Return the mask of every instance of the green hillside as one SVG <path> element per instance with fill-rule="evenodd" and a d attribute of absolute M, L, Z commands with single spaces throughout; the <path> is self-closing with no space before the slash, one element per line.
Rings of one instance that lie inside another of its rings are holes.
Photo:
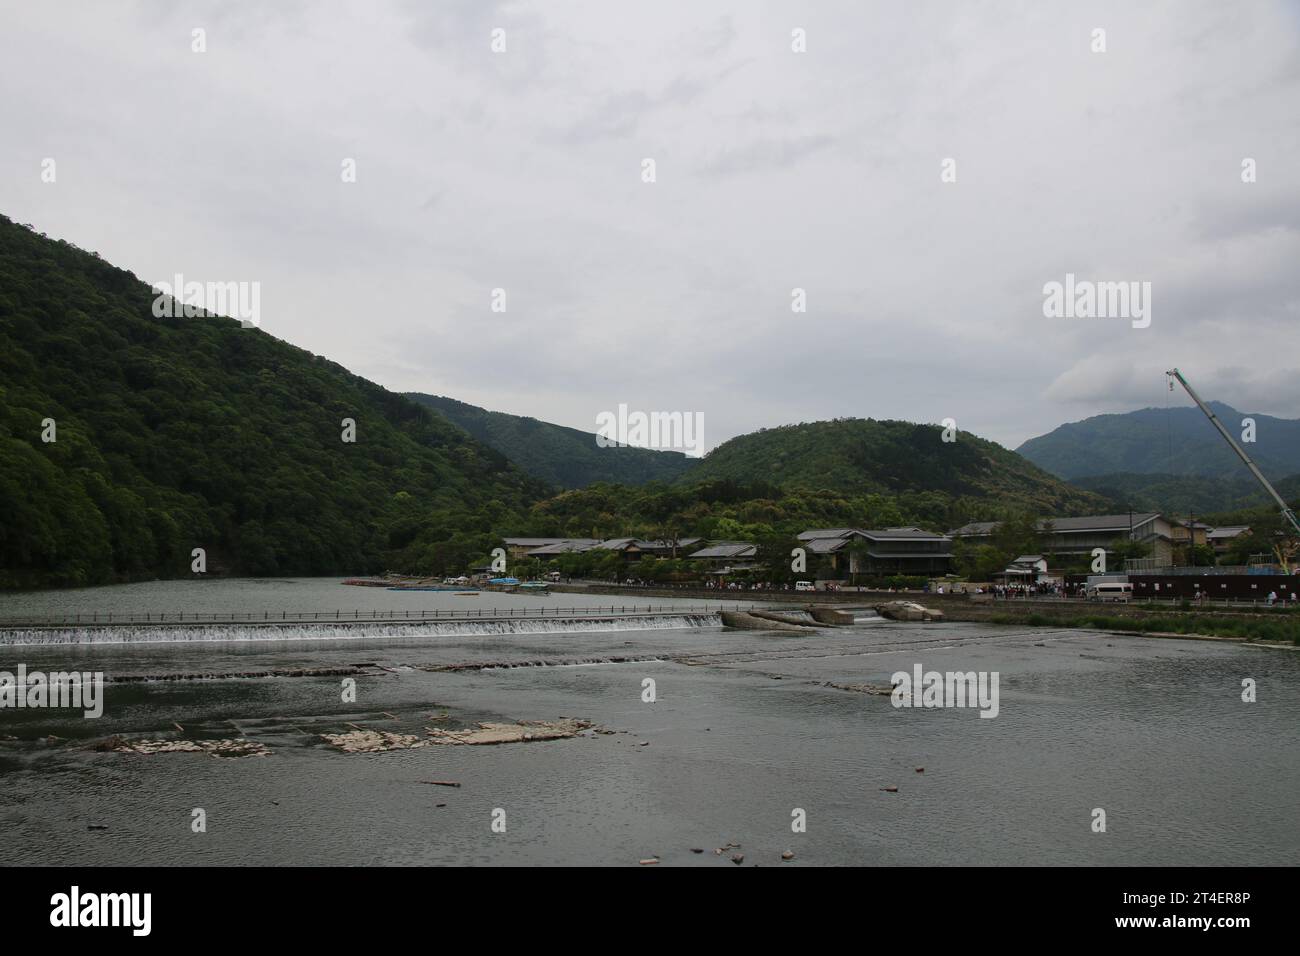
<path fill-rule="evenodd" d="M 790 489 L 827 490 L 851 495 L 929 493 L 955 500 L 1022 508 L 1045 514 L 1069 515 L 1087 513 L 1105 505 L 1104 499 L 1059 480 L 1018 455 L 994 443 L 963 432 L 952 442 L 943 442 L 940 426 L 867 419 L 841 419 L 767 429 L 732 439 L 712 451 L 680 481 L 764 481 Z"/>
<path fill-rule="evenodd" d="M 540 486 L 495 452 L 443 418 L 330 362 L 227 318 L 154 318 L 151 287 L 99 257 L 0 217 L 0 587 L 75 585 L 190 574 L 191 548 L 206 548 L 209 573 L 315 574 L 457 567 L 487 551 L 495 527 L 507 525 L 537 497 Z M 356 443 L 341 441 L 343 418 L 356 420 Z M 42 421 L 55 420 L 56 442 L 42 442 Z"/>
<path fill-rule="evenodd" d="M 597 481 L 637 485 L 653 481 L 672 481 L 687 471 L 695 462 L 681 453 L 630 447 L 599 447 L 593 433 L 540 421 L 534 418 L 491 411 L 445 397 L 407 392 L 408 398 L 434 409 L 484 443 L 505 455 L 525 472 L 551 485 L 565 489 L 583 488 Z"/>
<path fill-rule="evenodd" d="M 1016 451 L 1053 474 L 1069 479 L 1125 473 L 1197 476 L 1235 480 L 1243 475 L 1243 465 L 1202 412 L 1182 396 L 1180 402 L 1168 408 L 1148 408 L 1121 414 L 1102 415 L 1060 426 L 1051 432 L 1025 442 Z M 1238 411 L 1224 404 L 1212 401 L 1208 403 L 1235 438 L 1240 439 L 1244 417 L 1255 419 L 1255 442 L 1242 445 L 1271 480 L 1300 472 L 1300 421 Z"/>
<path fill-rule="evenodd" d="M 1072 480 L 1071 484 L 1104 496 L 1113 502 L 1115 511 L 1159 511 L 1167 513 L 1203 515 L 1209 513 L 1268 506 L 1271 500 L 1256 481 L 1243 466 L 1239 466 L 1240 474 L 1234 478 L 1178 475 L 1125 473 L 1082 477 Z M 1288 496 L 1288 489 L 1300 489 L 1300 474 L 1274 482 L 1281 495 Z"/>

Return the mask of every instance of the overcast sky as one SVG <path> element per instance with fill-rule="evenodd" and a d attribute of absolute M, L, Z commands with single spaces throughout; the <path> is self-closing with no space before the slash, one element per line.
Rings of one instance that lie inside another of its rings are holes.
<path fill-rule="evenodd" d="M 0 2 L 0 213 L 98 253 L 143 278 L 260 281 L 263 329 L 395 390 L 419 390 L 594 431 L 598 412 L 618 408 L 703 413 L 708 446 L 757 427 L 845 416 L 939 420 L 1013 446 L 1070 419 L 1187 399 L 1165 391 L 1163 370 L 1178 364 L 1204 394 L 1246 410 L 1300 418 L 1300 3 L 893 3 L 373 1 L 357 3 Z M 1043 317 L 1044 285 L 1070 272 L 1082 280 L 1151 282 L 1151 326 L 1137 329 L 1126 319 Z M 807 313 L 791 312 L 793 288 L 806 289 Z M 490 311 L 492 289 L 506 289 L 506 313 Z M 43 159 L 56 160 L 56 182 L 41 182 Z M 956 160 L 956 182 L 940 181 L 944 159 Z M 206 31 L 206 53 L 192 52 L 194 28 Z M 1242 182 L 1243 159 L 1254 159 L 1257 182 Z M 792 51 L 794 29 L 806 31 L 806 53 Z M 355 183 L 341 178 L 344 159 L 356 159 Z M 491 50 L 493 29 L 504 29 L 505 53 Z M 642 181 L 645 158 L 655 160 L 655 183 Z"/>

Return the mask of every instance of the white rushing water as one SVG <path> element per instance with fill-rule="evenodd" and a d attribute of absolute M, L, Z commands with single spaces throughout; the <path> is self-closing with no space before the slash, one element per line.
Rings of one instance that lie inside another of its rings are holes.
<path fill-rule="evenodd" d="M 0 630 L 0 646 L 43 645 L 192 643 L 213 642 L 355 640 L 390 638 L 631 631 L 683 629 L 721 626 L 721 618 L 716 612 L 595 619 L 553 618 L 485 620 L 289 624 L 181 625 L 140 625 Z"/>

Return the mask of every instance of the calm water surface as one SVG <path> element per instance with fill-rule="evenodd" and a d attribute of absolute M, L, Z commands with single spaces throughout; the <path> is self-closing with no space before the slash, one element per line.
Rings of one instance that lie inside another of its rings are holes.
<path fill-rule="evenodd" d="M 338 676 L 112 683 L 102 719 L 86 720 L 63 711 L 1 711 L 0 756 L 0 816 L 14 863 L 629 864 L 656 854 L 665 864 L 732 866 L 713 849 L 738 842 L 747 863 L 778 865 L 787 848 L 799 864 L 1295 864 L 1300 861 L 1300 738 L 1300 654 L 1233 644 L 1145 639 L 1071 630 L 876 622 L 804 635 L 688 627 L 535 634 L 410 633 L 388 638 L 29 646 L 0 645 L 0 668 L 101 670 L 110 676 L 379 665 L 357 680 L 357 703 L 342 703 Z M 196 611 L 382 608 L 450 599 L 438 593 L 399 594 L 314 581 L 155 584 L 0 597 L 0 616 L 81 608 Z M 585 718 L 616 733 L 493 747 L 432 747 L 375 754 L 337 753 L 317 736 L 357 725 L 419 734 L 442 712 L 452 727 L 490 720 Z M 878 683 L 918 662 L 927 669 L 1000 672 L 1000 715 L 989 721 L 973 710 L 895 710 L 888 699 L 825 685 Z M 265 758 L 100 753 L 83 746 L 111 734 L 177 739 L 173 720 L 192 738 L 248 737 L 271 748 Z M 522 665 L 448 672 L 420 668 L 470 662 Z M 207 811 L 208 832 L 190 832 L 191 810 Z M 1258 702 L 1241 702 L 1241 680 L 1257 681 Z M 1092 810 L 1106 809 L 1107 833 L 1091 832 Z M 806 811 L 807 833 L 791 833 L 791 812 Z M 492 812 L 506 810 L 507 832 L 491 832 Z M 642 702 L 644 678 L 656 681 L 657 701 Z M 458 790 L 421 784 L 430 779 L 460 781 Z M 520 601 L 583 601 L 569 595 Z"/>

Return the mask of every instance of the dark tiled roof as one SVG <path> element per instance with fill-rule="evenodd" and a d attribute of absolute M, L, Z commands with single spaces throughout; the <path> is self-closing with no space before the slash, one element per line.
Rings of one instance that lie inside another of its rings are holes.
<path fill-rule="evenodd" d="M 1117 515 L 1088 516 L 1073 518 L 1061 518 L 1045 519 L 1037 522 L 1041 530 L 1050 521 L 1054 532 L 1110 531 L 1127 530 L 1130 526 L 1130 515 L 1125 513 Z M 1136 528 L 1160 516 L 1159 513 L 1135 513 L 1131 517 L 1131 526 Z"/>
<path fill-rule="evenodd" d="M 947 536 L 913 527 L 896 527 L 898 528 L 874 529 L 866 529 L 858 531 L 857 533 L 874 540 L 945 540 Z"/>
<path fill-rule="evenodd" d="M 848 538 L 821 538 L 809 540 L 805 542 L 808 549 L 816 554 L 832 553 L 841 549 L 850 543 Z"/>
<path fill-rule="evenodd" d="M 530 550 L 527 556 L 543 556 L 584 551 L 589 550 L 600 543 L 597 539 L 565 539 L 551 544 Z"/>
<path fill-rule="evenodd" d="M 638 548 L 645 550 L 672 550 L 673 542 L 665 539 L 653 540 L 638 539 L 634 542 Z M 677 539 L 676 545 L 679 549 L 695 545 L 701 541 L 701 537 L 686 537 Z"/>
<path fill-rule="evenodd" d="M 1001 522 L 973 522 L 963 526 L 950 532 L 951 536 L 962 536 L 990 534 Z"/>
<path fill-rule="evenodd" d="M 698 558 L 753 558 L 758 551 L 754 544 L 739 542 L 717 544 L 693 553 L 689 557 L 693 559 Z"/>
<path fill-rule="evenodd" d="M 857 536 L 875 540 L 943 540 L 946 536 L 931 532 L 912 526 L 875 529 L 842 528 L 836 529 L 811 529 L 801 533 L 797 536 L 799 540 L 804 541 L 835 539 L 846 539 Z"/>
<path fill-rule="evenodd" d="M 1250 531 L 1250 526 L 1221 526 L 1214 528 L 1206 534 L 1208 538 L 1225 539 L 1236 537 Z"/>
<path fill-rule="evenodd" d="M 1130 526 L 1130 515 L 1126 513 L 1118 515 L 1108 515 L 1041 519 L 1036 523 L 1039 530 L 1045 530 L 1049 522 L 1053 531 L 1059 533 L 1070 533 L 1094 531 L 1127 531 Z M 955 536 L 963 536 L 991 534 L 1002 522 L 973 522 L 951 532 Z M 1135 513 L 1131 517 L 1132 527 L 1136 528 L 1156 518 L 1161 517 L 1159 513 Z"/>

